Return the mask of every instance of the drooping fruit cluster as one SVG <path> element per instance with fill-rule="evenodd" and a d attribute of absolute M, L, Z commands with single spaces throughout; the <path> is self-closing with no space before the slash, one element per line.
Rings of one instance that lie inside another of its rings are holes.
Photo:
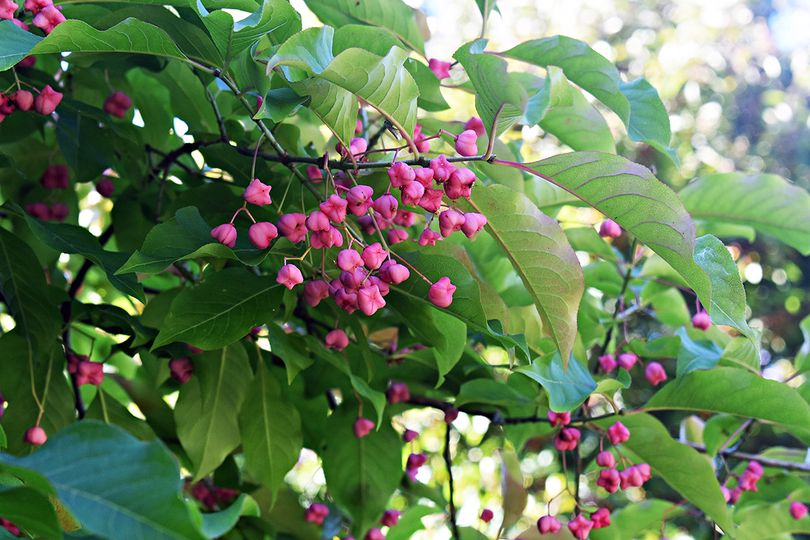
<path fill-rule="evenodd" d="M 651 468 L 646 464 L 626 465 L 620 472 L 617 468 L 617 461 L 613 452 L 603 449 L 600 441 L 600 450 L 595 459 L 597 465 L 601 468 L 596 484 L 609 493 L 614 493 L 620 489 L 627 489 L 633 487 L 640 487 L 651 478 Z M 581 437 L 581 431 L 577 428 L 569 426 L 571 419 L 570 412 L 557 413 L 549 410 L 548 419 L 551 425 L 560 428 L 554 439 L 555 448 L 561 452 L 577 450 Z M 580 540 L 588 539 L 591 530 L 610 526 L 610 511 L 603 507 L 589 513 L 588 518 L 581 511 L 568 521 L 567 528 L 574 537 Z M 602 438 L 607 437 L 614 447 L 630 440 L 630 432 L 624 424 L 616 422 L 607 429 Z M 562 526 L 558 518 L 547 514 L 538 520 L 537 527 L 541 535 L 558 533 Z"/>
<path fill-rule="evenodd" d="M 762 477 L 764 473 L 763 467 L 757 461 L 750 461 L 741 475 L 732 477 L 736 479 L 736 485 L 729 490 L 728 480 L 721 486 L 721 490 L 725 499 L 728 504 L 736 504 L 743 492 L 749 491 L 754 492 L 758 491 L 757 483 Z"/>
<path fill-rule="evenodd" d="M 617 355 L 611 354 L 605 354 L 598 357 L 598 364 L 603 373 L 610 373 L 620 367 L 630 372 L 639 361 L 637 354 L 629 352 L 624 352 Z M 663 364 L 651 360 L 644 369 L 644 375 L 648 382 L 653 386 L 657 386 L 669 379 Z"/>
<path fill-rule="evenodd" d="M 63 94 L 53 89 L 50 85 L 46 85 L 45 87 L 38 91 L 36 97 L 28 90 L 19 89 L 10 94 L 4 94 L 0 93 L 0 122 L 4 121 L 6 117 L 17 111 L 26 112 L 33 110 L 39 114 L 47 116 L 54 112 L 56 108 L 61 102 Z"/>
<path fill-rule="evenodd" d="M 219 225 L 211 231 L 212 238 L 229 247 L 236 246 L 238 234 L 233 222 L 242 211 L 253 221 L 248 233 L 251 242 L 257 249 L 266 249 L 280 235 L 295 244 L 307 243 L 306 255 L 312 249 L 324 249 L 324 266 L 305 271 L 312 276 L 306 280 L 301 267 L 305 257 L 287 257 L 277 274 L 277 282 L 291 290 L 306 281 L 302 295 L 309 306 L 314 307 L 330 296 L 339 307 L 350 314 L 358 310 L 369 317 L 386 305 L 385 299 L 392 285 L 399 285 L 411 278 L 412 270 L 429 283 L 428 298 L 435 306 L 446 308 L 451 304 L 456 287 L 446 275 L 432 282 L 388 247 L 416 237 L 419 246 L 433 245 L 457 231 L 472 239 L 487 223 L 486 217 L 476 212 L 464 212 L 452 206 L 455 200 L 469 198 L 477 176 L 471 169 L 455 167 L 443 154 L 427 162 L 429 166 L 415 168 L 402 161 L 394 161 L 388 169 L 389 183 L 384 192 L 376 194 L 371 186 L 359 183 L 350 174 L 325 171 L 331 192 L 311 213 L 283 213 L 275 223 L 256 221 L 247 209 L 247 203 L 262 206 L 271 205 L 271 186 L 254 178 L 243 193 L 245 204 L 235 213 L 230 222 Z M 358 162 L 365 160 L 369 151 L 367 140 L 355 137 L 347 148 L 340 144 L 336 147 L 343 159 Z M 476 155 L 476 129 L 468 129 L 455 138 L 457 151 L 463 156 Z M 344 332 L 335 330 L 326 336 L 326 347 L 341 351 L 350 343 Z M 418 125 L 414 138 L 421 152 L 429 150 L 429 138 L 423 136 Z M 307 169 L 307 175 L 312 182 L 323 182 L 324 175 L 322 169 L 312 166 Z M 421 229 L 417 237 L 412 230 L 417 226 Z M 417 211 L 426 217 L 421 224 Z M 336 252 L 325 252 L 333 248 L 344 248 Z M 331 269 L 326 266 L 326 260 L 334 264 Z M 470 125 L 478 129 L 480 120 Z"/>
<path fill-rule="evenodd" d="M 52 0 L 25 0 L 24 5 L 24 9 L 30 12 L 33 17 L 31 22 L 36 27 L 42 30 L 45 34 L 49 34 L 57 26 L 66 20 L 64 16 L 61 12 L 61 6 L 55 6 Z M 29 30 L 29 25 L 17 17 L 17 12 L 20 6 L 12 0 L 0 0 L 0 19 L 11 20 L 15 25 L 24 30 Z M 25 16 L 21 12 L 20 17 Z"/>

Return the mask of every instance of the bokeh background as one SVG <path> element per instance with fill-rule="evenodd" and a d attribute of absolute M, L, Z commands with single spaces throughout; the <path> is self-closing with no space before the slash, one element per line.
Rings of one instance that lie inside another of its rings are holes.
<path fill-rule="evenodd" d="M 560 34 L 583 40 L 620 67 L 628 81 L 645 76 L 659 91 L 668 108 L 680 167 L 656 170 L 658 177 L 678 189 L 694 178 L 711 173 L 735 171 L 778 174 L 810 190 L 810 0 L 499 0 L 485 27 L 490 50 L 504 50 L 526 40 Z M 497 534 L 506 498 L 527 499 L 523 520 L 507 537 L 514 538 L 522 527 L 529 528 L 551 503 L 553 512 L 570 512 L 573 508 L 555 452 L 540 447 L 518 462 L 508 449 L 499 452 L 500 439 L 488 440 L 489 421 L 462 415 L 454 424 L 460 433 L 453 447 L 458 458 L 454 470 L 460 525 L 476 527 L 492 539 Z M 799 322 L 810 310 L 810 263 L 795 252 L 760 236 L 753 244 L 739 239 L 730 246 L 745 282 L 753 319 L 751 325 L 763 331 L 763 359 L 766 376 L 783 380 L 790 377 L 788 362 L 803 342 Z M 449 61 L 459 44 L 481 37 L 482 18 L 474 0 L 405 0 L 426 14 L 425 23 L 432 37 L 427 42 L 428 56 Z M 445 430 L 439 414 L 417 413 L 401 419 L 401 425 L 424 432 L 416 447 L 435 456 L 418 478 L 439 487 L 448 480 L 440 454 Z M 523 138 L 523 159 L 538 159 L 561 151 L 556 140 L 536 127 L 520 129 L 506 136 Z M 289 477 L 296 488 L 314 494 L 324 483 L 315 454 L 305 455 Z M 473 98 L 460 92 L 444 93 L 452 107 L 445 119 L 454 121 L 474 114 Z M 701 538 L 711 534 L 708 530 L 686 531 L 674 520 L 664 523 L 660 533 L 652 533 L 646 538 Z M 429 526 L 416 539 L 447 539 L 451 536 L 440 515 L 424 519 Z M 301 0 L 292 2 L 305 16 L 305 26 L 319 25 Z M 651 159 L 640 150 L 627 146 L 624 154 L 644 164 Z M 486 506 L 497 514 L 491 525 L 482 524 L 477 517 Z M 630 500 L 641 500 L 645 496 L 641 490 L 629 490 Z M 500 464 L 505 460 L 521 471 L 513 475 Z M 618 134 L 622 133 L 619 120 L 607 113 Z"/>

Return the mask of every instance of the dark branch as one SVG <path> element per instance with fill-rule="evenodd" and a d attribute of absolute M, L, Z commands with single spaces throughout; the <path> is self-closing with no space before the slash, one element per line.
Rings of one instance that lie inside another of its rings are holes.
<path fill-rule="evenodd" d="M 443 453 L 444 460 L 448 474 L 449 496 L 449 515 L 451 528 L 454 540 L 460 540 L 460 534 L 456 519 L 456 509 L 454 499 L 454 479 L 452 469 L 452 459 L 450 447 L 451 439 L 451 425 L 447 423 L 445 435 L 445 443 Z"/>

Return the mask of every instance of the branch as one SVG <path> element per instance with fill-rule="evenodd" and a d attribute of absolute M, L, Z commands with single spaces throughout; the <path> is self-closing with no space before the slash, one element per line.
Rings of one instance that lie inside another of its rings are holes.
<path fill-rule="evenodd" d="M 751 461 L 756 461 L 766 467 L 778 468 L 788 470 L 806 472 L 810 472 L 810 463 L 800 463 L 774 459 L 754 454 L 728 449 L 717 452 L 721 455 L 737 459 Z M 689 442 L 683 442 L 683 444 L 692 448 L 699 452 L 704 453 L 708 452 L 704 446 Z"/>
<path fill-rule="evenodd" d="M 452 471 L 452 458 L 450 450 L 451 434 L 451 424 L 448 423 L 446 427 L 445 436 L 445 443 L 443 453 L 444 460 L 448 473 L 449 495 L 449 508 L 451 529 L 455 540 L 460 540 L 460 534 L 456 520 L 456 509 L 454 499 L 454 479 Z"/>

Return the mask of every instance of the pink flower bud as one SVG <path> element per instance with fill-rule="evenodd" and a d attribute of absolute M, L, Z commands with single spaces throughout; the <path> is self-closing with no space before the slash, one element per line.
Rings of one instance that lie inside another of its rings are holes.
<path fill-rule="evenodd" d="M 431 246 L 435 246 L 437 241 L 441 240 L 440 234 L 430 229 L 424 229 L 421 234 L 417 243 L 421 246 L 425 246 L 429 245 Z"/>
<path fill-rule="evenodd" d="M 468 157 L 476 155 L 478 151 L 477 146 L 477 135 L 475 131 L 469 129 L 464 131 L 456 137 L 455 150 L 462 156 Z"/>
<path fill-rule="evenodd" d="M 599 357 L 598 360 L 600 367 L 604 373 L 609 373 L 615 370 L 618 365 L 613 354 L 607 354 Z"/>
<path fill-rule="evenodd" d="M 340 269 L 347 272 L 352 272 L 356 269 L 364 265 L 364 261 L 358 252 L 353 249 L 344 249 L 338 253 L 337 260 L 337 264 Z"/>
<path fill-rule="evenodd" d="M 372 204 L 373 189 L 366 185 L 359 185 L 351 188 L 347 193 L 346 198 L 348 205 L 348 210 L 354 215 L 359 216 L 364 215 Z"/>
<path fill-rule="evenodd" d="M 50 34 L 54 28 L 66 20 L 63 14 L 56 7 L 51 5 L 44 8 L 33 17 L 33 25 L 43 30 L 46 34 Z M 50 114 L 50 112 L 46 113 L 41 112 L 41 114 Z M 59 98 L 61 101 L 61 93 Z"/>
<path fill-rule="evenodd" d="M 319 167 L 315 165 L 309 165 L 306 169 L 306 173 L 309 180 L 315 183 L 323 179 L 323 173 Z"/>
<path fill-rule="evenodd" d="M 446 238 L 455 231 L 459 231 L 463 225 L 465 220 L 463 215 L 455 210 L 449 209 L 442 212 L 439 216 L 439 225 L 442 236 Z"/>
<path fill-rule="evenodd" d="M 269 222 L 256 222 L 249 227 L 249 239 L 257 249 L 267 249 L 271 241 L 278 237 L 278 231 L 275 225 Z"/>
<path fill-rule="evenodd" d="M 622 235 L 622 230 L 618 223 L 610 219 L 606 219 L 601 223 L 599 233 L 603 238 L 617 238 Z"/>
<path fill-rule="evenodd" d="M 395 197 L 389 194 L 384 194 L 376 199 L 373 204 L 374 210 L 381 215 L 384 219 L 388 220 L 392 219 L 395 214 L 398 207 L 398 202 Z"/>
<path fill-rule="evenodd" d="M 40 184 L 47 189 L 67 189 L 69 186 L 69 172 L 67 166 L 63 165 L 49 165 L 43 173 L 40 179 Z"/>
<path fill-rule="evenodd" d="M 805 517 L 808 513 L 808 508 L 805 504 L 795 501 L 791 503 L 789 510 L 792 517 L 796 520 L 800 520 Z"/>
<path fill-rule="evenodd" d="M 409 236 L 407 231 L 403 229 L 392 229 L 387 232 L 387 240 L 390 245 L 395 245 L 403 242 L 407 240 Z"/>
<path fill-rule="evenodd" d="M 452 284 L 448 277 L 442 277 L 431 286 L 428 293 L 429 300 L 438 307 L 445 308 L 451 304 L 453 299 L 453 295 L 456 290 L 456 286 Z"/>
<path fill-rule="evenodd" d="M 398 188 L 404 187 L 414 181 L 416 177 L 416 171 L 403 162 L 396 162 L 387 171 L 392 186 Z"/>
<path fill-rule="evenodd" d="M 376 242 L 365 247 L 361 256 L 366 267 L 370 270 L 377 270 L 388 256 L 388 252 L 382 247 L 380 243 Z"/>
<path fill-rule="evenodd" d="M 193 364 L 189 358 L 185 357 L 178 357 L 170 360 L 169 365 L 171 377 L 181 384 L 185 384 L 189 381 L 193 374 Z"/>
<path fill-rule="evenodd" d="M 426 189 L 431 188 L 433 184 L 434 173 L 433 169 L 429 168 L 420 168 L 415 170 L 415 181 L 419 183 Z"/>
<path fill-rule="evenodd" d="M 35 446 L 40 446 L 44 444 L 47 440 L 47 435 L 44 429 L 38 425 L 30 428 L 26 431 L 24 437 L 24 441 L 29 444 Z"/>
<path fill-rule="evenodd" d="M 276 281 L 291 290 L 297 285 L 303 282 L 303 276 L 299 268 L 292 264 L 285 264 L 280 269 L 277 275 Z"/>
<path fill-rule="evenodd" d="M 244 191 L 243 196 L 245 200 L 249 203 L 260 206 L 268 205 L 272 203 L 270 193 L 272 186 L 264 184 L 258 179 L 254 178 Z"/>
<path fill-rule="evenodd" d="M 484 215 L 477 213 L 469 213 L 464 214 L 465 220 L 461 228 L 463 234 L 469 238 L 473 238 L 476 234 L 484 228 L 488 221 Z"/>
<path fill-rule="evenodd" d="M 48 215 L 48 219 L 53 221 L 62 222 L 67 218 L 69 214 L 69 210 L 66 204 L 59 202 L 52 204 L 49 209 Z"/>
<path fill-rule="evenodd" d="M 552 516 L 547 515 L 540 518 L 537 522 L 537 528 L 541 535 L 550 534 L 555 534 L 561 530 L 561 524 L 557 518 Z"/>
<path fill-rule="evenodd" d="M 700 311 L 692 317 L 692 325 L 696 328 L 704 331 L 709 329 L 711 327 L 712 323 L 711 319 L 708 313 L 704 311 Z"/>
<path fill-rule="evenodd" d="M 615 467 L 616 463 L 615 457 L 611 452 L 607 451 L 601 451 L 597 454 L 596 461 L 597 465 L 601 467 L 611 469 Z"/>
<path fill-rule="evenodd" d="M 402 188 L 401 193 L 402 202 L 406 205 L 418 205 L 425 192 L 425 188 L 421 183 L 414 181 Z"/>
<path fill-rule="evenodd" d="M 325 519 L 329 513 L 329 508 L 325 505 L 321 503 L 312 503 L 305 513 L 305 520 L 310 523 L 313 523 L 317 525 L 322 525 Z"/>
<path fill-rule="evenodd" d="M 606 508 L 603 507 L 594 512 L 590 514 L 590 519 L 593 525 L 594 529 L 604 528 L 610 526 L 610 511 Z"/>
<path fill-rule="evenodd" d="M 613 445 L 617 445 L 627 441 L 630 437 L 630 431 L 619 421 L 618 421 L 608 428 L 607 433 L 610 440 Z"/>
<path fill-rule="evenodd" d="M 623 353 L 618 355 L 617 361 L 618 365 L 628 371 L 629 371 L 634 367 L 638 360 L 638 356 L 636 354 L 627 352 L 629 353 Z"/>
<path fill-rule="evenodd" d="M 479 117 L 473 116 L 465 123 L 464 128 L 466 130 L 471 130 L 476 133 L 477 137 L 483 137 L 486 133 L 486 129 L 482 121 Z"/>
<path fill-rule="evenodd" d="M 325 337 L 324 343 L 327 348 L 339 351 L 343 351 L 349 344 L 349 338 L 343 330 L 339 329 L 336 329 L 329 332 Z"/>
<path fill-rule="evenodd" d="M 365 418 L 359 417 L 355 422 L 353 426 L 353 430 L 354 434 L 358 439 L 363 438 L 366 436 L 374 429 L 375 425 L 373 421 Z"/>
<path fill-rule="evenodd" d="M 293 243 L 297 243 L 303 241 L 307 235 L 307 229 L 305 225 L 306 215 L 302 213 L 292 213 L 282 215 L 279 219 L 277 226 L 279 233 Z"/>
<path fill-rule="evenodd" d="M 484 509 L 483 509 L 481 513 L 480 518 L 484 523 L 488 523 L 494 518 L 494 514 L 492 510 L 486 508 Z"/>
<path fill-rule="evenodd" d="M 419 435 L 419 433 L 413 430 L 407 429 L 406 429 L 402 436 L 403 441 L 407 443 L 409 443 L 416 439 Z"/>
<path fill-rule="evenodd" d="M 385 282 L 390 284 L 397 285 L 407 280 L 410 276 L 410 272 L 408 268 L 391 260 L 387 260 L 379 269 L 379 277 Z"/>
<path fill-rule="evenodd" d="M 434 174 L 434 180 L 442 183 L 449 179 L 451 175 L 456 169 L 447 159 L 444 155 L 439 155 L 438 157 L 431 160 L 429 165 Z"/>
<path fill-rule="evenodd" d="M 347 210 L 347 201 L 335 194 L 333 194 L 325 201 L 320 203 L 319 207 L 321 212 L 329 218 L 333 223 L 341 223 L 345 221 Z"/>
<path fill-rule="evenodd" d="M 621 475 L 615 468 L 608 468 L 600 471 L 596 484 L 604 489 L 609 493 L 615 493 L 621 487 Z"/>
<path fill-rule="evenodd" d="M 372 528 L 365 534 L 364 540 L 385 540 L 385 536 L 379 528 Z"/>
<path fill-rule="evenodd" d="M 451 69 L 451 63 L 439 60 L 435 58 L 431 58 L 428 62 L 428 66 L 429 68 L 439 80 L 450 78 L 449 70 Z"/>
<path fill-rule="evenodd" d="M 392 527 L 398 523 L 401 513 L 396 510 L 390 509 L 385 511 L 380 521 L 383 526 Z"/>
<path fill-rule="evenodd" d="M 103 197 L 108 198 L 114 193 L 115 189 L 115 185 L 111 179 L 105 178 L 96 183 L 95 188 L 98 193 Z"/>
<path fill-rule="evenodd" d="M 237 237 L 237 230 L 231 223 L 225 223 L 213 228 L 210 235 L 220 243 L 232 248 L 235 246 Z"/>
<path fill-rule="evenodd" d="M 386 392 L 387 402 L 392 405 L 408 401 L 410 398 L 410 393 L 407 384 L 403 383 L 391 383 Z"/>
<path fill-rule="evenodd" d="M 358 305 L 361 311 L 367 316 L 371 316 L 387 304 L 386 303 L 379 289 L 376 285 L 369 285 L 361 288 L 358 292 Z"/>
<path fill-rule="evenodd" d="M 668 376 L 663 366 L 657 362 L 649 362 L 645 369 L 645 377 L 652 386 L 657 386 L 661 383 L 667 380 Z"/>
<path fill-rule="evenodd" d="M 557 450 L 562 451 L 573 451 L 578 445 L 581 435 L 580 431 L 575 428 L 563 428 L 557 435 L 554 440 L 554 445 Z"/>
<path fill-rule="evenodd" d="M 306 303 L 312 307 L 316 307 L 320 302 L 329 296 L 329 285 L 326 281 L 320 280 L 313 280 L 306 283 L 304 289 L 304 299 Z"/>
<path fill-rule="evenodd" d="M 556 427 L 561 426 L 565 426 L 571 422 L 571 416 L 570 412 L 561 412 L 559 413 L 549 410 L 547 414 L 547 417 L 550 422 L 552 426 Z"/>
<path fill-rule="evenodd" d="M 107 98 L 104 103 L 103 108 L 104 111 L 113 116 L 120 118 L 124 118 L 129 109 L 132 107 L 132 101 L 130 97 L 123 92 L 119 91 L 116 91 Z"/>
<path fill-rule="evenodd" d="M 572 520 L 568 522 L 567 526 L 572 535 L 578 540 L 586 540 L 588 537 L 593 526 L 593 523 L 582 515 L 580 513 Z"/>
<path fill-rule="evenodd" d="M 32 108 L 34 103 L 34 99 L 33 94 L 29 91 L 23 90 L 19 90 L 10 96 L 12 100 L 15 103 L 17 108 L 21 111 L 28 111 Z"/>
<path fill-rule="evenodd" d="M 417 204 L 429 213 L 435 213 L 440 209 L 443 196 L 442 190 L 426 189 L 424 194 Z"/>

